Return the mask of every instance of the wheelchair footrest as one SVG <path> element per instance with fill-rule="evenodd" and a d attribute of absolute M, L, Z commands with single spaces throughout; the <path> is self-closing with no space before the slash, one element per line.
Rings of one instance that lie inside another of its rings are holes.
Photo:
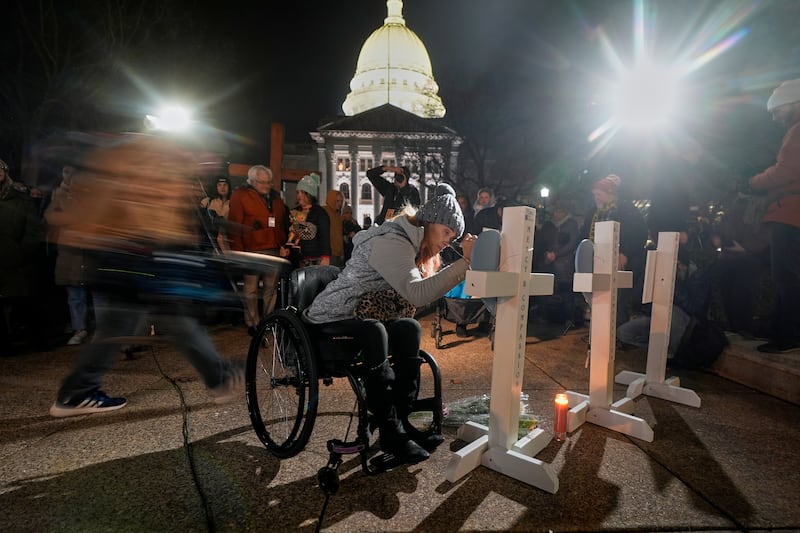
<path fill-rule="evenodd" d="M 391 470 L 408 463 L 398 460 L 398 458 L 392 454 L 388 453 L 380 453 L 369 460 L 369 462 L 372 468 L 371 474 L 376 474 Z"/>
<path fill-rule="evenodd" d="M 368 448 L 367 444 L 359 440 L 347 442 L 345 442 L 339 439 L 332 439 L 327 442 L 327 448 L 330 453 L 342 455 L 360 453 Z"/>

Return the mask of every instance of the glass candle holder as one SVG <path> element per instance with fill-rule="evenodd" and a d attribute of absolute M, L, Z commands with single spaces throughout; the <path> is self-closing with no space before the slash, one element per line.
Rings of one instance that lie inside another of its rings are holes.
<path fill-rule="evenodd" d="M 558 441 L 562 441 L 566 439 L 567 425 L 567 417 L 569 406 L 569 400 L 567 394 L 560 393 L 555 395 L 554 405 L 555 409 L 554 424 L 554 438 Z"/>

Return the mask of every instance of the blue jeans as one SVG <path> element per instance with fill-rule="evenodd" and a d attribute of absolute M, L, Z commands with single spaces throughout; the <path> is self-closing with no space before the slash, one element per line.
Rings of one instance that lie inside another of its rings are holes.
<path fill-rule="evenodd" d="M 643 348 L 648 348 L 649 342 L 651 319 L 648 315 L 628 321 L 617 328 L 617 339 L 624 343 Z M 670 336 L 668 346 L 668 356 L 673 357 L 690 322 L 690 316 L 678 306 L 673 305 L 670 332 Z"/>
<path fill-rule="evenodd" d="M 771 271 L 772 279 L 775 289 L 775 304 L 772 317 L 773 340 L 780 342 L 794 342 L 800 339 L 800 282 L 800 228 L 784 224 L 774 223 L 771 229 L 770 239 Z"/>
<path fill-rule="evenodd" d="M 182 312 L 179 305 L 166 310 L 136 302 L 120 301 L 112 295 L 95 292 L 94 299 L 97 328 L 92 342 L 84 346 L 72 371 L 64 380 L 58 394 L 58 400 L 64 402 L 86 394 L 101 387 L 102 378 L 113 366 L 120 354 L 120 346 L 125 342 L 105 342 L 104 339 L 140 334 L 145 318 L 150 318 L 157 326 L 159 335 L 163 334 L 172 340 L 202 377 L 206 386 L 212 388 L 220 385 L 231 372 L 231 364 L 220 356 L 204 327 L 194 317 Z"/>
<path fill-rule="evenodd" d="M 83 286 L 66 286 L 67 296 L 67 300 L 69 308 L 72 331 L 79 331 L 87 329 L 87 323 L 89 307 L 89 291 L 87 287 Z"/>

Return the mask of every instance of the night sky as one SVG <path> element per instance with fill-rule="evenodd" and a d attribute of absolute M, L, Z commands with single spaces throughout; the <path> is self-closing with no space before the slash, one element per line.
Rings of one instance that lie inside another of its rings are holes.
<path fill-rule="evenodd" d="M 593 106 L 606 81 L 614 78 L 609 59 L 602 53 L 600 28 L 624 64 L 633 63 L 633 33 L 635 2 L 629 0 L 549 1 L 527 0 L 406 0 L 403 12 L 407 24 L 422 39 L 428 50 L 443 100 L 454 125 L 460 124 L 458 113 L 470 112 L 457 104 L 462 93 L 483 84 L 500 93 L 485 106 L 522 105 L 527 98 L 538 110 L 533 113 L 531 128 L 548 128 L 558 135 L 584 138 L 604 117 L 592 116 Z M 255 142 L 254 148 L 267 144 L 270 121 L 285 123 L 288 140 L 308 141 L 307 133 L 327 118 L 340 114 L 363 40 L 382 24 L 387 10 L 384 0 L 351 0 L 339 2 L 308 1 L 279 3 L 279 7 L 253 7 L 208 13 L 237 59 L 233 74 L 209 94 L 227 96 L 208 109 L 211 122 Z M 703 127 L 703 122 L 715 121 L 715 113 L 736 106 L 754 108 L 745 112 L 757 116 L 772 88 L 784 78 L 800 76 L 800 34 L 794 21 L 800 20 L 800 2 L 785 0 L 775 2 L 674 0 L 643 2 L 647 53 L 667 64 L 683 56 L 687 62 L 741 32 L 739 39 L 686 77 L 698 101 L 687 103 L 688 127 Z M 769 115 L 762 113 L 760 126 L 769 129 Z"/>
<path fill-rule="evenodd" d="M 448 114 L 446 120 L 456 126 L 476 110 L 508 116 L 517 114 L 528 130 L 550 132 L 548 143 L 578 143 L 605 119 L 594 107 L 613 71 L 602 46 L 603 35 L 625 65 L 633 62 L 635 6 L 643 6 L 646 54 L 663 62 L 688 62 L 717 47 L 723 48 L 685 77 L 695 99 L 685 105 L 686 127 L 706 129 L 732 109 L 753 120 L 774 139 L 775 133 L 763 106 L 773 87 L 784 79 L 800 77 L 800 3 L 795 0 L 760 1 L 659 0 L 642 3 L 625 0 L 405 0 L 403 12 L 407 25 L 425 42 Z M 162 31 L 115 61 L 119 68 L 104 81 L 103 91 L 92 97 L 92 104 L 108 116 L 126 116 L 131 125 L 160 102 L 179 99 L 198 104 L 198 118 L 223 132 L 230 144 L 231 159 L 266 162 L 268 156 L 270 122 L 284 122 L 288 141 L 309 141 L 308 133 L 324 120 L 340 114 L 363 40 L 383 24 L 387 4 L 382 0 L 263 2 L 230 1 L 219 3 L 178 0 L 167 3 L 171 18 L 157 27 Z M 92 33 L 82 12 L 93 3 L 72 3 L 61 24 L 85 36 Z M 753 131 L 749 125 L 736 125 L 730 135 Z M 470 106 L 472 91 L 484 92 L 486 97 Z M 16 83 L 14 76 L 5 76 L 5 83 Z"/>
<path fill-rule="evenodd" d="M 307 141 L 309 132 L 325 119 L 342 114 L 341 105 L 347 95 L 362 44 L 371 33 L 382 25 L 387 12 L 384 0 L 349 0 L 340 2 L 284 2 L 268 8 L 247 3 L 240 9 L 215 10 L 206 7 L 202 19 L 214 21 L 216 36 L 230 52 L 229 77 L 222 83 L 217 79 L 188 84 L 198 93 L 205 84 L 209 89 L 205 96 L 212 104 L 207 110 L 209 119 L 221 128 L 250 137 L 260 138 L 272 120 L 285 123 L 288 140 Z M 489 4 L 478 0 L 406 0 L 403 12 L 407 25 L 420 37 L 427 47 L 444 104 L 448 107 L 448 88 L 456 87 L 466 88 L 487 76 L 521 77 L 520 91 L 570 68 L 570 60 L 564 55 L 574 49 L 575 38 L 582 30 L 567 3 L 530 0 L 500 0 Z M 156 84 L 179 95 L 181 81 L 162 78 Z M 554 45 L 538 36 L 540 31 L 552 34 Z M 611 0 L 604 4 L 626 6 L 630 3 Z M 183 80 L 197 78 L 197 74 L 182 73 Z M 152 73 L 154 65 L 142 66 Z M 179 71 L 168 70 L 166 78 Z M 598 3 L 588 1 L 587 8 Z"/>

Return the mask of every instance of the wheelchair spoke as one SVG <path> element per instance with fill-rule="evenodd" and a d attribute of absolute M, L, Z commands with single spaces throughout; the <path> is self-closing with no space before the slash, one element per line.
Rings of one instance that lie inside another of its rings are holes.
<path fill-rule="evenodd" d="M 247 371 L 248 405 L 254 429 L 267 448 L 278 457 L 289 457 L 300 451 L 308 440 L 316 413 L 316 404 L 318 389 L 315 365 L 309 342 L 302 323 L 292 312 L 281 310 L 274 313 L 261 325 L 249 351 Z"/>

